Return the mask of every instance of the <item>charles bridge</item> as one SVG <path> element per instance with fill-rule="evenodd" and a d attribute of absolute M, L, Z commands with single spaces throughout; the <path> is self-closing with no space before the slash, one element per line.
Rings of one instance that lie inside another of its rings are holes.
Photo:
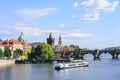
<path fill-rule="evenodd" d="M 60 57 L 64 59 L 68 59 L 72 58 L 77 59 L 84 59 L 84 55 L 88 54 L 92 54 L 93 55 L 93 59 L 96 60 L 100 60 L 101 54 L 105 54 L 109 53 L 111 55 L 112 59 L 118 59 L 118 55 L 120 54 L 120 49 L 115 49 L 111 50 L 107 49 L 109 50 L 105 49 L 101 50 L 98 49 L 94 50 L 84 50 L 80 49 L 79 51 L 71 51 L 61 52 L 63 51 L 59 52 L 55 52 L 57 56 L 58 54 L 59 56 Z"/>
<path fill-rule="evenodd" d="M 105 49 L 107 50 L 103 49 L 105 50 L 97 50 L 99 49 L 93 50 L 84 50 L 80 49 L 79 51 L 70 51 L 62 52 L 64 51 L 56 52 L 55 51 L 56 57 L 56 59 L 54 60 L 16 60 L 15 63 L 18 64 L 33 64 L 48 63 L 52 63 L 53 61 L 57 61 L 58 63 L 61 62 L 69 62 L 71 58 L 72 59 L 84 59 L 84 56 L 88 54 L 92 54 L 93 55 L 93 59 L 96 60 L 100 60 L 100 58 L 102 54 L 106 54 L 107 53 L 111 55 L 112 59 L 118 59 L 118 57 L 120 53 L 120 49 L 109 50 Z"/>

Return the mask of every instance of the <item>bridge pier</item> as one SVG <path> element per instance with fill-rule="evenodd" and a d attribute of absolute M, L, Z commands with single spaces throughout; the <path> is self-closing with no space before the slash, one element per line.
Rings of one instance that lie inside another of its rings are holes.
<path fill-rule="evenodd" d="M 112 55 L 112 59 L 118 59 L 118 55 L 116 53 Z"/>
<path fill-rule="evenodd" d="M 100 60 L 100 59 L 99 55 L 98 57 L 94 57 L 94 60 Z"/>
<path fill-rule="evenodd" d="M 95 49 L 94 60 L 100 60 L 99 52 L 98 48 L 96 51 Z"/>

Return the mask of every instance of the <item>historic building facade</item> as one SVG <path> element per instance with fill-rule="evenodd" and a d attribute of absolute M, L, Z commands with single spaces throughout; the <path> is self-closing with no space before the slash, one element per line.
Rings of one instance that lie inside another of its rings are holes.
<path fill-rule="evenodd" d="M 9 48 L 11 50 L 12 54 L 13 54 L 13 53 L 16 49 L 20 49 L 23 50 L 23 51 L 26 55 L 29 51 L 30 49 L 31 51 L 32 46 L 31 45 L 27 43 L 26 38 L 22 32 L 21 34 L 18 39 L 19 40 L 13 39 L 8 40 L 0 41 L 0 47 L 3 51 L 7 48 Z"/>

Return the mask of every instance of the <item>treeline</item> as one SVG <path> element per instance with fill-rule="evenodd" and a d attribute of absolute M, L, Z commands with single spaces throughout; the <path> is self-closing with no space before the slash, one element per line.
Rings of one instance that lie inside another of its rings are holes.
<path fill-rule="evenodd" d="M 36 47 L 34 52 L 32 52 L 29 54 L 28 55 L 28 59 L 38 59 L 47 60 L 51 60 L 55 59 L 55 54 L 51 46 L 51 45 L 44 43 L 42 43 Z"/>
<path fill-rule="evenodd" d="M 19 49 L 16 49 L 13 53 L 13 55 L 10 49 L 8 48 L 7 48 L 3 51 L 0 47 L 0 58 L 7 58 L 8 59 L 12 57 L 12 58 L 16 58 L 23 55 L 23 50 Z"/>
<path fill-rule="evenodd" d="M 52 48 L 49 44 L 43 43 L 41 44 L 36 47 L 34 52 L 32 51 L 26 54 L 22 51 L 24 50 L 18 49 L 17 49 L 12 53 L 10 49 L 8 48 L 6 48 L 3 52 L 1 48 L 0 49 L 0 58 L 7 58 L 7 59 L 11 58 L 15 58 L 28 59 L 36 59 L 49 60 L 53 60 L 55 58 L 55 54 Z"/>

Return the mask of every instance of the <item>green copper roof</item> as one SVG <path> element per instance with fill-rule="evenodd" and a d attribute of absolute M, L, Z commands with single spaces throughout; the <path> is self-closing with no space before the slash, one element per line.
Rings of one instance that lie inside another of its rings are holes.
<path fill-rule="evenodd" d="M 26 41 L 26 38 L 22 32 L 18 39 L 20 41 Z"/>
<path fill-rule="evenodd" d="M 1 39 L 0 39 L 1 42 L 3 40 Z"/>

